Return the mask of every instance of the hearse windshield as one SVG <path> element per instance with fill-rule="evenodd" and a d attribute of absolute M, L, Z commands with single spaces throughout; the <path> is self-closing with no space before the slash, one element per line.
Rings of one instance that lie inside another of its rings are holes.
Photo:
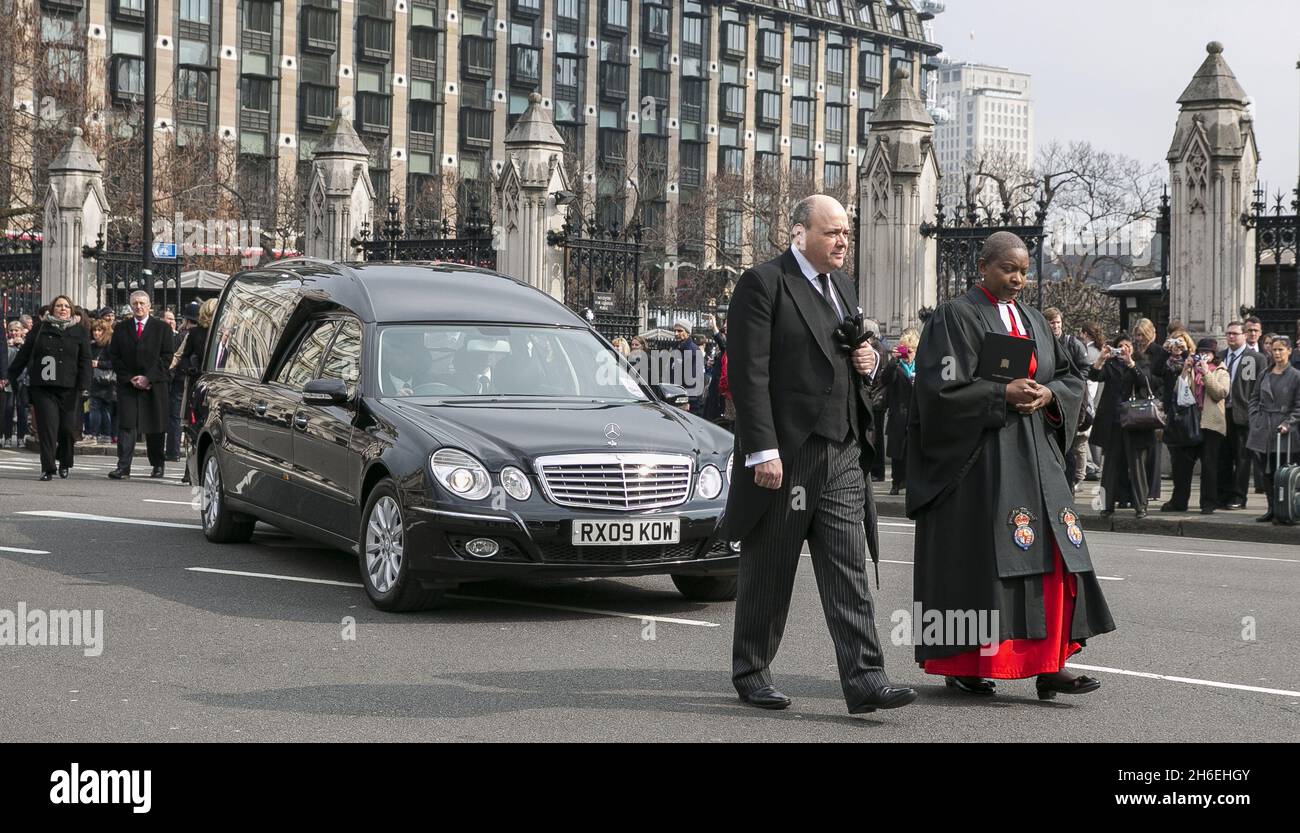
<path fill-rule="evenodd" d="M 385 325 L 380 332 L 377 373 L 378 389 L 382 397 L 508 397 L 575 398 L 614 401 L 645 401 L 649 399 L 622 359 L 588 330 L 517 325 L 427 324 Z"/>

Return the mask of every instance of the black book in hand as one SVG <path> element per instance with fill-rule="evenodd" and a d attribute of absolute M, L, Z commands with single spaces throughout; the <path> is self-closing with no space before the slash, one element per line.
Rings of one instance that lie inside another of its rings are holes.
<path fill-rule="evenodd" d="M 980 353 L 980 359 L 976 375 L 980 378 L 1007 384 L 1014 380 L 1028 377 L 1030 364 L 1035 348 L 1034 340 L 998 333 L 990 333 L 985 336 Z"/>

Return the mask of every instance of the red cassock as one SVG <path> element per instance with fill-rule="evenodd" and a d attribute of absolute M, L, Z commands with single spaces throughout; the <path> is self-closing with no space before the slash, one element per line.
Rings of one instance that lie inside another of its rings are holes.
<path fill-rule="evenodd" d="M 1049 528 L 1048 533 L 1052 543 L 1053 573 L 1043 575 L 1043 592 L 1045 612 L 1046 634 L 1045 639 L 1013 639 L 1000 642 L 996 654 L 985 656 L 977 649 L 950 657 L 926 660 L 923 664 L 924 672 L 935 675 L 980 677 L 999 679 L 1018 679 L 1061 671 L 1068 657 L 1080 650 L 1081 646 L 1069 638 L 1077 590 L 1075 577 L 1065 572 L 1060 550 Z M 1015 323 L 1016 318 L 1013 313 L 1010 335 L 1029 338 Z M 1030 379 L 1037 371 L 1036 353 L 1031 356 L 1029 371 Z M 988 300 L 996 305 L 998 300 L 980 285 Z M 1059 424 L 1059 416 L 1052 421 Z"/>

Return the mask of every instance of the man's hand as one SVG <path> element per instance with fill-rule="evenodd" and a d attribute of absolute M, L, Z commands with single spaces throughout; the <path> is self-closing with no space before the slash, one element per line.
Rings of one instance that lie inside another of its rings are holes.
<path fill-rule="evenodd" d="M 754 468 L 755 484 L 761 487 L 775 490 L 781 487 L 783 476 L 783 470 L 780 458 L 757 464 Z"/>
<path fill-rule="evenodd" d="M 1053 401 L 1054 395 L 1050 389 L 1037 383 L 1032 380 L 1029 380 L 1033 386 L 1034 398 L 1030 403 L 1023 405 L 1017 405 L 1016 410 L 1023 414 L 1028 414 L 1045 407 Z"/>
<path fill-rule="evenodd" d="M 139 375 L 132 378 L 131 382 L 134 387 L 140 390 L 144 390 L 148 389 L 150 385 L 148 380 L 144 375 Z"/>
<path fill-rule="evenodd" d="M 852 360 L 854 368 L 860 375 L 869 375 L 874 372 L 877 362 L 877 354 L 870 344 L 865 343 L 855 348 L 852 354 Z"/>

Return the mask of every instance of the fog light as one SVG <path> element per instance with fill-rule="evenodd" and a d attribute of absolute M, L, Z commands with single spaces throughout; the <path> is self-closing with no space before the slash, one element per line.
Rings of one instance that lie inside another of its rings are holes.
<path fill-rule="evenodd" d="M 469 541 L 465 546 L 466 551 L 471 555 L 481 558 L 487 558 L 496 555 L 500 549 L 498 543 L 491 539 L 477 538 Z"/>

